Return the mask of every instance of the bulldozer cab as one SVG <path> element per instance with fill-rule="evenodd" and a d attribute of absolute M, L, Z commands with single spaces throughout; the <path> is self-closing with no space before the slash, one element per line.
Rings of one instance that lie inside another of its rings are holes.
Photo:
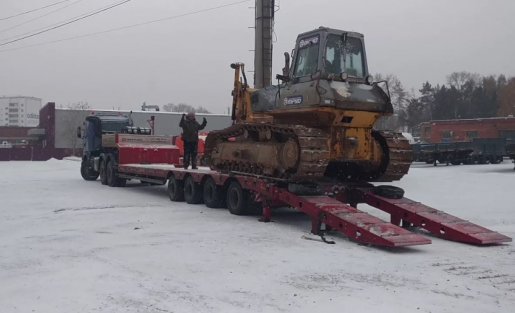
<path fill-rule="evenodd" d="M 320 29 L 299 35 L 297 41 L 295 50 L 293 71 L 289 77 L 293 80 L 300 80 L 304 77 L 311 81 L 318 74 L 323 77 L 330 77 L 336 80 L 343 80 L 349 77 L 362 80 L 363 82 L 368 74 L 363 41 L 363 35 L 356 33 L 352 33 L 326 28 L 320 28 Z"/>
<path fill-rule="evenodd" d="M 312 31 L 303 33 L 298 36 L 293 54 L 291 68 L 289 62 L 289 55 L 285 54 L 286 60 L 282 75 L 276 76 L 283 82 L 273 86 L 269 86 L 259 90 L 252 91 L 251 102 L 253 117 L 258 117 L 262 114 L 273 117 L 276 122 L 306 124 L 306 115 L 313 114 L 313 110 L 325 108 L 326 112 L 360 111 L 375 112 L 377 116 L 390 114 L 394 111 L 387 92 L 373 82 L 368 72 L 363 34 L 321 27 Z M 334 115 L 330 112 L 327 116 L 315 122 L 309 120 L 307 124 L 326 124 L 341 114 Z"/>

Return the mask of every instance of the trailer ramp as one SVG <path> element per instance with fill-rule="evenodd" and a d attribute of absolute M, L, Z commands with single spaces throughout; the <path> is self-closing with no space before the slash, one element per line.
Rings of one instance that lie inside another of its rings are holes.
<path fill-rule="evenodd" d="M 429 239 L 420 235 L 412 233 L 405 229 L 382 220 L 359 210 L 349 205 L 340 202 L 333 198 L 326 196 L 314 196 L 308 197 L 299 196 L 299 201 L 306 210 L 315 212 L 319 210 L 319 219 L 317 220 L 315 215 L 315 223 L 324 223 L 330 229 L 338 231 L 350 238 L 358 242 L 380 246 L 395 247 L 429 244 L 432 242 Z M 313 226 L 315 233 L 317 230 L 316 224 Z"/>
<path fill-rule="evenodd" d="M 372 206 L 391 214 L 391 224 L 400 225 L 402 220 L 403 226 L 413 226 L 422 228 L 428 231 L 435 236 L 448 240 L 478 245 L 487 245 L 498 244 L 506 242 L 512 242 L 511 238 L 483 227 L 444 212 L 407 198 L 393 199 L 383 197 L 375 194 L 369 190 L 363 190 L 363 196 L 364 202 Z"/>
<path fill-rule="evenodd" d="M 361 211 L 347 204 L 341 202 L 329 196 L 322 195 L 318 196 L 307 196 L 297 195 L 288 191 L 284 188 L 267 186 L 267 188 L 257 188 L 254 190 L 262 193 L 268 200 L 277 204 L 287 205 L 305 213 L 311 217 L 312 223 L 312 233 L 317 234 L 322 234 L 321 226 L 325 225 L 327 229 L 339 232 L 351 239 L 364 244 L 389 247 L 401 247 L 428 244 L 430 244 L 431 240 L 423 236 L 409 232 L 409 231 Z M 269 211 L 265 204 L 264 211 Z"/>

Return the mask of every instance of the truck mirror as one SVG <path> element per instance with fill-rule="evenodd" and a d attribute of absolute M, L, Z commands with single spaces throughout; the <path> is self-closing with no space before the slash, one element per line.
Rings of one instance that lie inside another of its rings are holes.
<path fill-rule="evenodd" d="M 79 125 L 77 128 L 76 135 L 77 133 L 77 138 L 81 138 L 82 136 L 81 137 L 82 133 L 81 128 Z"/>

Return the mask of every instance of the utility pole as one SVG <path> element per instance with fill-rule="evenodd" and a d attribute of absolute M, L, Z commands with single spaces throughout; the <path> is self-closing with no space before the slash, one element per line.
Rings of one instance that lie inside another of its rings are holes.
<path fill-rule="evenodd" d="M 256 0 L 255 11 L 255 45 L 254 68 L 254 87 L 258 89 L 271 85 L 272 79 L 272 56 L 273 46 L 272 41 L 274 21 L 275 4 L 275 0 Z"/>

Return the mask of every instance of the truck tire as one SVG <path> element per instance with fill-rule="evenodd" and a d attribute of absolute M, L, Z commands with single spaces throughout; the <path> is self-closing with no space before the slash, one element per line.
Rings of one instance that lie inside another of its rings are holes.
<path fill-rule="evenodd" d="M 372 189 L 372 193 L 376 194 L 376 195 L 391 199 L 399 199 L 403 197 L 404 195 L 404 190 L 401 188 L 395 186 L 383 185 L 379 185 L 381 186 L 377 186 Z"/>
<path fill-rule="evenodd" d="M 247 215 L 251 213 L 249 209 L 249 193 L 241 187 L 240 183 L 236 181 L 232 181 L 229 185 L 227 191 L 226 200 L 226 204 L 227 208 L 231 214 L 238 215 Z"/>
<path fill-rule="evenodd" d="M 198 204 L 202 202 L 202 190 L 199 184 L 195 183 L 192 176 L 187 176 L 185 180 L 184 181 L 184 198 L 187 204 Z"/>
<path fill-rule="evenodd" d="M 113 160 L 109 160 L 107 163 L 106 170 L 107 184 L 111 187 L 122 187 L 126 185 L 126 180 L 118 177 L 116 169 L 116 164 Z"/>
<path fill-rule="evenodd" d="M 215 181 L 209 176 L 205 182 L 204 181 L 203 188 L 203 199 L 206 206 L 210 208 L 218 208 L 223 207 L 223 203 L 224 197 L 222 191 L 220 187 L 216 185 Z"/>
<path fill-rule="evenodd" d="M 106 160 L 101 158 L 99 168 L 99 173 L 101 184 L 106 185 L 107 185 L 106 167 Z"/>
<path fill-rule="evenodd" d="M 176 180 L 174 176 L 171 176 L 168 181 L 168 184 L 167 189 L 170 200 L 176 202 L 184 201 L 184 186 L 182 181 L 178 180 Z"/>
<path fill-rule="evenodd" d="M 459 159 L 451 159 L 450 163 L 453 165 L 459 165 L 461 164 L 461 160 Z"/>
<path fill-rule="evenodd" d="M 84 160 L 82 160 L 81 164 L 81 168 L 80 170 L 82 178 L 87 181 L 94 181 L 98 178 L 99 174 L 100 173 L 95 171 L 87 165 L 89 163 Z"/>
<path fill-rule="evenodd" d="M 288 191 L 297 195 L 310 196 L 322 195 L 323 193 L 320 189 L 320 188 L 317 184 L 299 183 L 289 183 L 288 186 Z"/>

